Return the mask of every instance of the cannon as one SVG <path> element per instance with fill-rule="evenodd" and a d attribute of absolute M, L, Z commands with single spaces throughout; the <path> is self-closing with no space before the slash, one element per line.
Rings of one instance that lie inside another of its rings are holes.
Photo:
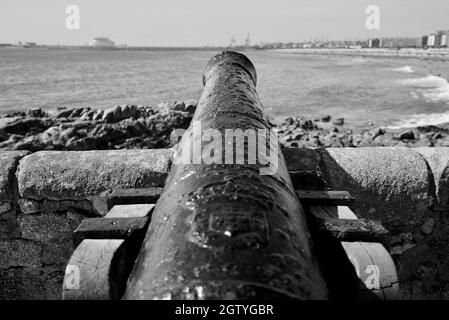
<path fill-rule="evenodd" d="M 329 190 L 298 190 L 294 186 L 275 133 L 266 117 L 256 90 L 257 76 L 254 66 L 245 55 L 234 52 L 224 52 L 213 57 L 207 64 L 203 73 L 204 88 L 190 126 L 185 132 L 176 132 L 173 137 L 178 142 L 173 150 L 173 164 L 164 188 L 116 190 L 109 198 L 110 212 L 103 218 L 87 218 L 75 231 L 74 237 L 77 247 L 67 266 L 62 292 L 64 299 L 278 299 L 394 298 L 397 292 L 397 277 L 393 262 L 384 245 L 388 245 L 388 233 L 378 222 L 358 219 L 348 207 L 353 198 L 346 192 Z"/>

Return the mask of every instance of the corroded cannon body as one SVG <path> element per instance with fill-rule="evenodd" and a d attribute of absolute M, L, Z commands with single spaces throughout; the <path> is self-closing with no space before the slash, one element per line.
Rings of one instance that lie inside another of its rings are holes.
<path fill-rule="evenodd" d="M 254 66 L 244 55 L 233 52 L 225 52 L 212 58 L 205 68 L 203 77 L 204 89 L 191 125 L 178 144 L 178 151 L 164 189 L 157 203 L 139 255 L 128 282 L 123 299 L 264 299 L 268 298 L 323 299 L 327 298 L 327 289 L 315 259 L 303 210 L 295 194 L 282 153 L 278 150 L 274 135 L 269 136 L 270 128 L 263 114 L 263 108 L 256 91 L 256 72 Z M 224 139 L 219 141 L 213 152 L 214 161 L 206 160 L 204 155 L 209 156 L 206 142 L 211 141 L 211 137 L 204 138 L 204 132 L 213 132 L 217 140 L 218 132 Z M 239 130 L 248 134 L 244 142 L 227 134 Z M 257 134 L 257 144 L 252 139 L 251 132 L 267 134 Z M 243 154 L 243 162 L 237 158 Z"/>

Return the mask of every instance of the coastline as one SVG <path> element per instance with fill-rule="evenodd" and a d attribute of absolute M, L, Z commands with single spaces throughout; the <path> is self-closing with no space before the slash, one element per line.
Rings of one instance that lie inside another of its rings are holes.
<path fill-rule="evenodd" d="M 378 58 L 405 58 L 426 60 L 449 61 L 449 48 L 435 49 L 422 49 L 412 48 L 390 49 L 383 48 L 379 49 L 366 48 L 358 49 L 349 49 L 337 48 L 333 49 L 321 48 L 312 48 L 310 49 L 296 48 L 294 49 L 272 49 L 271 51 L 286 54 L 320 55 L 347 56 Z"/>
<path fill-rule="evenodd" d="M 116 106 L 106 110 L 90 108 L 62 108 L 47 112 L 40 109 L 31 109 L 25 112 L 15 112 L 1 116 L 0 135 L 0 150 L 25 150 L 33 152 L 44 150 L 65 150 L 69 151 L 127 149 L 155 149 L 173 147 L 169 137 L 174 129 L 187 129 L 196 108 L 196 101 L 189 100 L 164 102 L 155 107 L 132 105 Z M 360 128 L 351 128 L 345 125 L 345 118 L 335 118 L 328 115 L 315 119 L 306 119 L 298 117 L 290 117 L 277 123 L 268 120 L 278 130 L 280 147 L 307 147 L 311 148 L 348 147 L 449 147 L 449 123 L 436 126 L 432 125 L 410 128 L 395 129 L 380 127 L 370 123 Z"/>

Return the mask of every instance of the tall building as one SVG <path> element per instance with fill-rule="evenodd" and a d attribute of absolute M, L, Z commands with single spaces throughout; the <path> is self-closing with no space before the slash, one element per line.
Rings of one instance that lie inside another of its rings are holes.
<path fill-rule="evenodd" d="M 421 44 L 422 48 L 427 48 L 428 40 L 429 36 L 426 35 L 422 37 L 422 42 Z"/>
<path fill-rule="evenodd" d="M 447 48 L 449 45 L 449 30 L 445 30 L 441 31 L 438 31 L 435 42 L 435 47 L 440 48 Z"/>
<path fill-rule="evenodd" d="M 428 48 L 432 48 L 435 47 L 436 35 L 434 34 L 432 34 L 428 36 L 427 46 Z"/>
<path fill-rule="evenodd" d="M 382 39 L 369 39 L 368 44 L 368 48 L 382 48 L 383 44 L 383 43 Z"/>

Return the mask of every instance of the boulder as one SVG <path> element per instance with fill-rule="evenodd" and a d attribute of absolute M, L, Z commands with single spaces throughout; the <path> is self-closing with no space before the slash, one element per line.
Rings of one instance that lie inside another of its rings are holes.
<path fill-rule="evenodd" d="M 52 119 L 44 118 L 23 118 L 25 119 L 20 119 L 11 123 L 9 123 L 3 127 L 4 132 L 8 134 L 15 134 L 24 135 L 32 133 L 36 133 L 41 132 L 52 126 L 54 122 Z"/>
<path fill-rule="evenodd" d="M 415 134 L 413 130 L 406 130 L 402 132 L 396 137 L 400 140 L 415 140 Z"/>
<path fill-rule="evenodd" d="M 344 124 L 344 120 L 346 119 L 342 118 L 339 118 L 335 119 L 331 122 L 335 125 L 338 126 L 343 126 Z"/>
<path fill-rule="evenodd" d="M 44 112 L 43 112 L 41 108 L 35 108 L 27 110 L 26 115 L 26 116 L 34 118 L 41 118 L 49 116 Z"/>
<path fill-rule="evenodd" d="M 186 107 L 185 103 L 181 101 L 179 101 L 175 103 L 173 107 L 173 110 L 180 111 L 185 111 Z"/>
<path fill-rule="evenodd" d="M 92 117 L 92 120 L 102 120 L 104 112 L 103 110 L 97 110 Z"/>
<path fill-rule="evenodd" d="M 66 110 L 64 109 L 56 115 L 56 118 L 68 118 L 72 113 L 75 109 L 68 109 Z"/>
<path fill-rule="evenodd" d="M 104 111 L 102 115 L 101 121 L 103 122 L 110 123 L 114 122 L 114 116 L 115 108 L 111 108 Z"/>
<path fill-rule="evenodd" d="M 198 103 L 194 100 L 189 100 L 185 102 L 185 111 L 189 113 L 194 114 L 196 110 L 197 104 Z"/>

